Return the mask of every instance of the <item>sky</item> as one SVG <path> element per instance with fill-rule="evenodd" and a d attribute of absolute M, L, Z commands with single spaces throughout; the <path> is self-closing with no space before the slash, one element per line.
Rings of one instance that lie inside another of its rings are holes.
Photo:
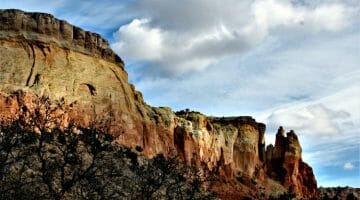
<path fill-rule="evenodd" d="M 319 186 L 345 186 L 360 187 L 360 0 L 181 0 L 104 0 L 100 1 L 94 0 L 81 1 L 61 0 L 44 2 L 39 0 L 1 0 L 0 8 L 14 8 L 30 11 L 46 12 L 88 30 L 99 33 L 109 41 L 114 51 L 125 61 L 129 79 L 144 96 L 146 102 L 154 106 L 169 106 L 175 111 L 187 108 L 216 116 L 233 116 L 248 115 L 253 116 L 256 120 L 267 124 L 266 139 L 267 144 L 274 143 L 276 130 L 281 124 L 287 131 L 294 129 L 299 136 L 303 151 L 303 160 L 313 167 Z"/>

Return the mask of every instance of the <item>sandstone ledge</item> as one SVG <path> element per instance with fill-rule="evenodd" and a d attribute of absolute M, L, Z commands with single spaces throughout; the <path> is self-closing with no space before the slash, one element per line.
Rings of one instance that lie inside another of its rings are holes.
<path fill-rule="evenodd" d="M 86 31 L 70 24 L 66 21 L 57 19 L 52 15 L 44 13 L 39 13 L 25 12 L 20 10 L 12 9 L 6 10 L 0 9 L 0 39 L 1 39 L 39 43 L 55 44 L 63 48 L 72 50 L 93 56 L 98 57 L 111 62 L 116 63 L 123 69 L 124 64 L 121 58 L 112 51 L 107 40 L 101 37 L 99 34 Z"/>

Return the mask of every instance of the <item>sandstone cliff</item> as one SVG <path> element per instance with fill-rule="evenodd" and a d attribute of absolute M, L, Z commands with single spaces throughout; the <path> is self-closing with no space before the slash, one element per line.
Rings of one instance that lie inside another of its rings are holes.
<path fill-rule="evenodd" d="M 302 151 L 300 144 L 296 135 L 293 130 L 284 135 L 284 129 L 280 127 L 276 135 L 275 146 L 269 145 L 267 148 L 266 153 L 267 171 L 270 177 L 281 182 L 286 188 L 292 192 L 306 194 L 315 194 L 317 185 L 315 178 L 313 174 L 312 168 L 302 161 L 301 155 Z"/>
<path fill-rule="evenodd" d="M 140 92 L 136 91 L 133 85 L 129 84 L 123 61 L 109 48 L 108 42 L 97 34 L 91 33 L 71 25 L 48 14 L 38 13 L 28 13 L 17 10 L 0 10 L 0 124 L 10 124 L 13 120 L 21 119 L 38 134 L 42 134 L 40 130 L 51 132 L 55 127 L 65 131 L 70 125 L 84 128 L 91 127 L 110 133 L 115 137 L 117 142 L 140 152 L 149 157 L 159 154 L 169 155 L 176 154 L 183 158 L 188 164 L 206 168 L 235 185 L 245 185 L 258 184 L 255 189 L 270 187 L 268 182 L 307 198 L 316 194 L 316 181 L 311 168 L 301 160 L 301 148 L 295 132 L 289 132 L 285 138 L 282 128 L 278 133 L 275 146 L 265 149 L 265 125 L 257 122 L 250 117 L 230 117 L 224 118 L 208 117 L 200 113 L 186 111 L 175 113 L 169 108 L 162 107 L 158 108 L 152 107 L 145 103 Z M 219 184 L 213 189 L 218 190 Z M 79 131 L 74 129 L 74 134 Z"/>

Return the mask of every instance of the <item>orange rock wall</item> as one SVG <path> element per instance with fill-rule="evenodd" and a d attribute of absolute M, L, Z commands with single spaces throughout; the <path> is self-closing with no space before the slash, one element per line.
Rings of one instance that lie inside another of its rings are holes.
<path fill-rule="evenodd" d="M 313 174 L 312 168 L 302 161 L 301 155 L 302 151 L 297 135 L 292 130 L 285 135 L 284 134 L 284 130 L 281 126 L 276 135 L 276 139 L 275 146 L 269 145 L 267 148 L 267 172 L 270 177 L 281 182 L 283 186 L 290 191 L 295 193 L 307 196 L 311 196 L 315 197 L 316 192 L 317 184 L 316 180 Z"/>

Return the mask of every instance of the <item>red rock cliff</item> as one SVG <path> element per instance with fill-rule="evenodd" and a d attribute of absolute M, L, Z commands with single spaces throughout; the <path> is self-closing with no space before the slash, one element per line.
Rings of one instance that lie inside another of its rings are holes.
<path fill-rule="evenodd" d="M 7 124 L 19 119 L 41 135 L 40 129 L 49 132 L 55 128 L 65 129 L 71 124 L 81 127 L 94 127 L 113 134 L 119 143 L 142 152 L 150 157 L 160 153 L 166 155 L 178 153 L 188 164 L 202 166 L 235 183 L 237 179 L 245 177 L 258 183 L 258 187 L 266 187 L 274 178 L 275 184 L 301 195 L 311 197 L 316 191 L 316 181 L 311 168 L 301 160 L 301 148 L 296 136 L 292 131 L 285 137 L 281 128 L 277 136 L 275 147 L 269 147 L 265 153 L 265 125 L 257 122 L 250 117 L 230 117 L 224 118 L 208 117 L 196 112 L 172 112 L 170 108 L 157 108 L 149 106 L 143 101 L 141 93 L 136 91 L 133 85 L 129 84 L 123 61 L 109 48 L 108 42 L 97 34 L 91 33 L 71 25 L 48 14 L 23 12 L 18 10 L 0 10 L 0 124 Z M 75 134 L 79 130 L 73 130 Z"/>
<path fill-rule="evenodd" d="M 275 146 L 269 145 L 266 151 L 267 156 L 266 160 L 267 164 L 267 172 L 270 177 L 281 182 L 289 191 L 299 194 L 315 195 L 316 193 L 317 183 L 313 174 L 312 168 L 302 161 L 302 157 L 301 156 L 302 150 L 297 136 L 293 130 L 284 135 L 284 129 L 280 127 L 276 135 Z"/>

